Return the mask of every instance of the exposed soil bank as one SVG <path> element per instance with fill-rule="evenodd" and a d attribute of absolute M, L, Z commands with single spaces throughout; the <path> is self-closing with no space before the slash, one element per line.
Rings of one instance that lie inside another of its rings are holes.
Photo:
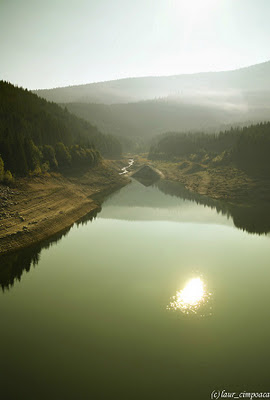
<path fill-rule="evenodd" d="M 188 190 L 214 199 L 218 199 L 237 204 L 250 204 L 258 202 L 270 202 L 270 180 L 264 177 L 247 175 L 245 172 L 232 166 L 220 166 L 209 165 L 188 160 L 182 160 L 178 162 L 155 161 L 146 159 L 146 157 L 139 156 L 135 157 L 135 167 L 145 164 L 149 164 L 158 169 L 163 173 L 165 179 L 182 183 Z"/>
<path fill-rule="evenodd" d="M 231 166 L 213 167 L 205 166 L 195 163 L 190 163 L 182 162 L 182 163 L 170 165 L 170 163 L 158 163 L 158 167 L 164 174 L 166 179 L 175 180 L 184 184 L 186 188 L 194 192 L 216 199 L 225 200 L 233 203 L 244 204 L 260 201 L 270 202 L 270 180 L 257 177 L 251 177 L 242 171 Z"/>
<path fill-rule="evenodd" d="M 103 161 L 103 164 L 90 170 L 82 175 L 76 175 L 65 177 L 59 174 L 21 179 L 16 182 L 16 186 L 11 188 L 0 185 L 0 254 L 8 253 L 41 241 L 67 228 L 86 214 L 99 208 L 101 202 L 105 196 L 123 186 L 129 182 L 129 178 L 119 175 L 119 169 L 118 164 L 111 161 Z"/>

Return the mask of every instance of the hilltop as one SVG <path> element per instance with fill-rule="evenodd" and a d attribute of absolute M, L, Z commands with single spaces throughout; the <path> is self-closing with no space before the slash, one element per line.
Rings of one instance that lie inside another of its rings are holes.
<path fill-rule="evenodd" d="M 46 90 L 34 91 L 40 96 L 57 102 L 79 117 L 93 123 L 103 132 L 117 136 L 126 150 L 133 151 L 137 148 L 126 143 L 120 138 L 131 139 L 138 144 L 151 140 L 155 135 L 171 131 L 219 131 L 225 125 L 254 123 L 270 120 L 270 61 L 260 64 L 232 71 L 177 75 L 173 76 L 133 78 Z"/>
<path fill-rule="evenodd" d="M 157 98 L 179 95 L 184 97 L 191 92 L 227 92 L 235 91 L 237 92 L 270 91 L 270 61 L 263 63 L 231 71 L 215 72 L 208 72 L 192 74 L 183 74 L 171 76 L 129 78 L 95 83 L 51 89 L 38 90 L 32 91 L 48 100 L 60 103 L 80 102 L 81 103 L 97 103 L 110 104 L 135 102 Z"/>

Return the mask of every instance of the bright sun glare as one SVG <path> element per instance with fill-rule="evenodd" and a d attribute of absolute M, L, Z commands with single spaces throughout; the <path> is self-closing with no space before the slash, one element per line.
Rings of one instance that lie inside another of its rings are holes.
<path fill-rule="evenodd" d="M 172 5 L 174 10 L 185 16 L 189 19 L 194 20 L 198 20 L 206 17 L 210 15 L 212 10 L 216 8 L 218 1 L 216 0 L 192 0 L 186 1 L 172 0 Z"/>
<path fill-rule="evenodd" d="M 204 282 L 199 278 L 194 278 L 189 281 L 184 288 L 176 293 L 176 296 L 173 296 L 172 300 L 168 308 L 172 310 L 180 310 L 187 314 L 190 312 L 197 313 L 198 308 L 202 306 L 203 304 L 207 302 L 211 294 L 206 292 Z"/>
<path fill-rule="evenodd" d="M 188 305 L 194 305 L 198 303 L 203 298 L 204 294 L 204 288 L 203 283 L 200 278 L 195 278 L 191 280 L 190 280 L 186 286 L 179 294 L 179 300 L 185 304 Z"/>

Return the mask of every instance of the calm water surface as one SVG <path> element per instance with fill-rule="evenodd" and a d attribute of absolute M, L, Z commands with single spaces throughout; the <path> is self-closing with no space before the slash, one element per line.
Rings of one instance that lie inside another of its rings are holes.
<path fill-rule="evenodd" d="M 209 399 L 212 390 L 243 391 L 270 391 L 269 366 L 270 310 L 270 239 L 267 233 L 267 215 L 263 218 L 262 209 L 236 209 L 199 196 L 192 196 L 179 186 L 165 182 L 153 187 L 145 187 L 137 182 L 133 182 L 106 200 L 95 219 L 72 227 L 70 231 L 49 247 L 49 242 L 5 258 L 1 259 L 0 283 L 3 290 L 0 295 L 1 331 L 1 350 L 0 391 L 2 399 Z"/>

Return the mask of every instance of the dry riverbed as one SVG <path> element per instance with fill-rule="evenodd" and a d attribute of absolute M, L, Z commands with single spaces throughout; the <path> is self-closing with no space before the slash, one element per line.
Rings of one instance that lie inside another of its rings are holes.
<path fill-rule="evenodd" d="M 9 187 L 0 185 L 0 254 L 14 251 L 45 239 L 63 230 L 71 225 L 86 214 L 100 208 L 100 203 L 106 194 L 114 191 L 128 183 L 129 179 L 127 177 L 119 175 L 119 162 L 107 161 L 103 161 L 103 165 L 94 168 L 82 175 L 64 177 L 59 174 L 19 179 L 13 187 Z"/>

